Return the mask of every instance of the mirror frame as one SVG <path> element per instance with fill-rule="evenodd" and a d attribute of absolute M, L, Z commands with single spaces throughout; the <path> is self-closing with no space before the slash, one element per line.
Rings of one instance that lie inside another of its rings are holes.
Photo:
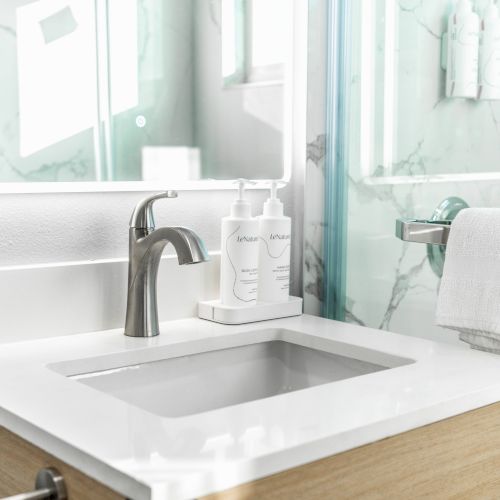
<path fill-rule="evenodd" d="M 283 177 L 279 180 L 287 183 L 292 180 L 292 172 L 295 165 L 304 166 L 306 161 L 307 72 L 308 24 L 308 1 L 298 0 L 293 0 L 293 15 L 292 54 L 290 64 L 288 64 L 284 87 L 284 94 L 285 110 L 283 136 Z M 97 192 L 150 192 L 166 190 L 189 191 L 227 190 L 235 189 L 234 185 L 235 179 L 227 180 L 207 180 L 177 182 L 149 181 L 131 181 L 53 182 L 0 182 L 0 194 L 88 193 Z M 248 189 L 269 189 L 270 179 L 258 179 Z M 250 85 L 266 85 L 265 83 L 249 84 Z"/>

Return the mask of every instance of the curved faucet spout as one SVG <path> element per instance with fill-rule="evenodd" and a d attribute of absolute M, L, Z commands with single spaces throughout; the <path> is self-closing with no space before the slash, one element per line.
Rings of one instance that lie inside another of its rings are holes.
<path fill-rule="evenodd" d="M 204 243 L 198 235 L 188 228 L 180 227 L 164 227 L 154 231 L 147 236 L 145 240 L 151 239 L 153 246 L 158 242 L 164 241 L 172 243 L 176 251 L 179 265 L 193 264 L 205 262 L 210 260 L 206 249 Z"/>
<path fill-rule="evenodd" d="M 129 258 L 127 307 L 125 329 L 125 335 L 133 337 L 152 337 L 159 334 L 159 330 L 157 306 L 157 275 L 162 252 L 167 243 L 171 243 L 175 249 L 180 265 L 200 263 L 208 261 L 209 257 L 202 240 L 192 230 L 182 227 L 166 227 L 155 229 L 145 227 L 129 227 Z"/>

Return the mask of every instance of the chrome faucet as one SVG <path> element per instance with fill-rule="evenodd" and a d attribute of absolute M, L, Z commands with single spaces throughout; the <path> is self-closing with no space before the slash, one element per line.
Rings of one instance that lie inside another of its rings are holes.
<path fill-rule="evenodd" d="M 157 303 L 157 275 L 162 252 L 167 243 L 171 242 L 177 253 L 178 261 L 180 265 L 204 262 L 210 260 L 203 242 L 192 230 L 181 227 L 164 227 L 155 229 L 153 213 L 153 203 L 157 200 L 163 198 L 175 198 L 178 194 L 174 191 L 167 191 L 144 199 L 138 203 L 131 217 L 129 235 L 128 292 L 125 331 L 125 335 L 133 337 L 152 337 L 159 334 Z"/>

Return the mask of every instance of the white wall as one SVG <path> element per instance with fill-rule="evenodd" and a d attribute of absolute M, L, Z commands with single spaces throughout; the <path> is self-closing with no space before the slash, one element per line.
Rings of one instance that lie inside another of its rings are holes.
<path fill-rule="evenodd" d="M 127 273 L 128 263 L 126 259 L 105 260 L 5 268 L 0 271 L 0 301 L 1 307 L 0 344 L 21 341 L 112 329 L 124 329 L 127 298 Z M 158 314 L 160 322 L 197 316 L 197 303 L 202 300 L 212 300 L 218 298 L 218 288 L 220 260 L 219 253 L 211 253 L 209 262 L 202 265 L 179 266 L 176 256 L 168 256 L 161 259 L 158 276 Z"/>
<path fill-rule="evenodd" d="M 63 194 L 21 194 L 0 196 L 0 227 L 3 234 L 0 240 L 0 343 L 19 341 L 113 328 L 123 327 L 125 317 L 128 244 L 128 222 L 133 206 L 147 193 L 67 193 Z M 209 265 L 179 267 L 175 259 L 168 259 L 162 263 L 158 280 L 159 314 L 161 320 L 174 319 L 195 315 L 197 300 L 217 298 L 218 294 L 218 257 L 214 255 Z M 226 214 L 235 193 L 228 191 L 199 192 L 201 191 L 181 192 L 179 199 L 161 200 L 157 203 L 157 224 L 185 225 L 195 230 L 204 240 L 211 252 L 219 250 L 220 219 Z M 300 294 L 302 241 L 301 217 L 294 219 L 294 240 L 292 270 L 293 279 L 292 294 Z M 297 186 L 293 185 L 282 192 L 287 212 L 292 215 L 300 210 L 292 195 Z M 253 191 L 249 195 L 256 214 L 266 197 L 265 191 Z"/>
<path fill-rule="evenodd" d="M 148 194 L 140 192 L 121 193 L 73 193 L 51 194 L 0 194 L 0 267 L 22 265 L 128 257 L 128 225 L 130 216 L 136 202 Z M 157 225 L 183 225 L 194 229 L 204 240 L 209 250 L 220 250 L 220 218 L 228 214 L 230 204 L 236 194 L 232 191 L 186 191 L 179 193 L 179 198 L 158 201 L 155 206 Z M 248 195 L 253 205 L 254 214 L 259 213 L 267 195 L 265 191 L 249 191 Z M 292 195 L 292 187 L 281 190 L 287 213 L 293 216 L 296 209 Z M 295 244 L 300 246 L 302 232 L 300 227 L 295 227 Z"/>

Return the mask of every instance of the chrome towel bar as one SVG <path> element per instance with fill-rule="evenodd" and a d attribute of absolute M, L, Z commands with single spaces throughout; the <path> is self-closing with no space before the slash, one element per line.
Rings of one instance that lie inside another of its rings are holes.
<path fill-rule="evenodd" d="M 405 219 L 401 218 L 396 220 L 396 236 L 402 240 L 412 242 L 445 246 L 447 243 L 451 227 L 451 220 L 431 220 Z"/>
<path fill-rule="evenodd" d="M 411 219 L 401 218 L 396 220 L 396 236 L 404 241 L 422 243 L 427 245 L 427 254 L 430 266 L 434 273 L 440 278 L 442 277 L 445 259 L 446 247 L 449 237 L 452 222 L 461 210 L 469 208 L 469 205 L 461 198 L 454 196 L 450 196 L 442 201 L 436 208 L 429 219 Z"/>

